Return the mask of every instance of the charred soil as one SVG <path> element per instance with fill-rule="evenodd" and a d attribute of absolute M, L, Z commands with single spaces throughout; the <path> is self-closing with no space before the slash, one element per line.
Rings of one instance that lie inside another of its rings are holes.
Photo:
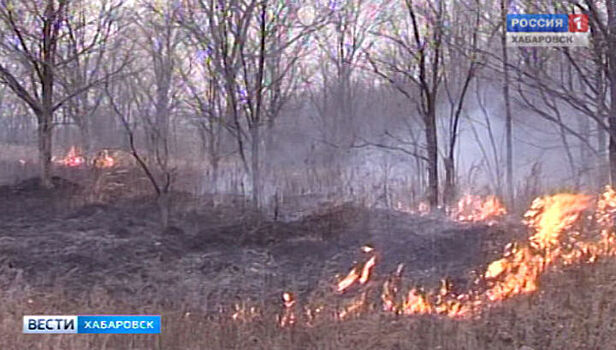
<path fill-rule="evenodd" d="M 384 209 L 362 208 L 348 204 L 321 208 L 313 214 L 291 222 L 274 221 L 261 214 L 239 209 L 232 197 L 215 206 L 209 198 L 173 192 L 171 223 L 165 230 L 160 227 L 154 197 L 125 198 L 93 204 L 84 200 L 84 186 L 56 176 L 54 190 L 42 189 L 34 178 L 15 185 L 0 187 L 0 269 L 5 281 L 13 281 L 19 275 L 19 282 L 43 293 L 60 285 L 71 296 L 101 288 L 120 300 L 142 302 L 147 299 L 168 301 L 195 298 L 204 310 L 214 310 L 221 305 L 240 299 L 279 302 L 282 291 L 292 291 L 302 297 L 333 287 L 337 277 L 346 274 L 356 261 L 363 258 L 360 248 L 367 243 L 375 248 L 379 258 L 374 275 L 384 275 L 395 270 L 399 263 L 405 264 L 405 278 L 428 287 L 436 286 L 441 278 L 449 277 L 461 289 L 470 283 L 474 271 L 479 271 L 501 254 L 506 243 L 525 234 L 522 226 L 503 223 L 491 226 L 480 224 L 459 224 L 440 215 L 418 216 Z"/>

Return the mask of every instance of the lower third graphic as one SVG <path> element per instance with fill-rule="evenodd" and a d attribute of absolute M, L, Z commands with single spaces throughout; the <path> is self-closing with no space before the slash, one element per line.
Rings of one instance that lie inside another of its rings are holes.
<path fill-rule="evenodd" d="M 95 334 L 99 333 L 108 334 L 159 334 L 161 329 L 161 315 L 81 315 L 77 316 L 71 315 L 56 316 L 40 315 L 31 316 L 23 316 L 23 333 L 30 334 Z"/>

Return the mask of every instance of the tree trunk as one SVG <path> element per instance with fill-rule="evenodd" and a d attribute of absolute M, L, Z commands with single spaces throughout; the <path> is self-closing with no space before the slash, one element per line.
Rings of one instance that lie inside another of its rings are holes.
<path fill-rule="evenodd" d="M 252 187 L 252 198 L 253 206 L 255 209 L 259 208 L 260 192 L 260 155 L 259 150 L 260 138 L 260 134 L 258 125 L 252 125 L 251 128 L 251 165 Z"/>
<path fill-rule="evenodd" d="M 439 205 L 438 178 L 438 151 L 435 108 L 432 103 L 428 110 L 428 114 L 426 117 L 425 129 L 428 161 L 428 201 L 431 208 L 435 208 Z"/>
<path fill-rule="evenodd" d="M 612 186 L 616 186 L 616 137 L 613 135 L 616 135 L 616 116 L 613 114 L 616 114 L 616 107 L 613 102 L 611 107 L 612 111 L 610 114 L 609 121 L 610 136 L 609 149 L 610 176 L 610 182 Z M 616 98 L 614 95 L 612 98 Z"/>
<path fill-rule="evenodd" d="M 445 182 L 443 192 L 443 201 L 446 205 L 450 204 L 455 200 L 456 194 L 455 164 L 453 154 L 444 159 L 445 175 Z"/>
<path fill-rule="evenodd" d="M 169 227 L 170 207 L 170 200 L 168 192 L 163 191 L 159 194 L 157 199 L 157 203 L 159 210 L 162 228 L 165 229 Z"/>
<path fill-rule="evenodd" d="M 503 60 L 503 95 L 505 107 L 506 148 L 506 184 L 507 202 L 512 208 L 514 205 L 514 190 L 513 167 L 513 156 L 512 133 L 512 120 L 509 89 L 509 78 L 508 55 L 506 44 L 506 15 L 507 11 L 506 0 L 501 0 L 501 13 L 503 26 L 501 40 Z"/>
<path fill-rule="evenodd" d="M 85 119 L 79 122 L 80 141 L 82 149 L 83 154 L 89 159 L 90 158 L 91 146 L 91 142 L 90 137 L 89 128 Z"/>
<path fill-rule="evenodd" d="M 53 187 L 51 179 L 51 168 L 52 146 L 52 113 L 48 111 L 41 113 L 38 119 L 39 120 L 38 127 L 38 148 L 39 154 L 40 180 L 41 186 L 48 189 Z"/>
<path fill-rule="evenodd" d="M 219 164 L 219 160 L 216 156 L 212 156 L 211 161 L 211 167 L 212 171 L 211 178 L 212 193 L 217 194 L 218 192 L 218 182 Z"/>
<path fill-rule="evenodd" d="M 605 186 L 609 181 L 609 174 L 606 168 L 607 143 L 607 133 L 603 123 L 605 122 L 604 117 L 606 112 L 604 107 L 605 97 L 606 97 L 604 93 L 605 81 L 603 74 L 602 60 L 599 55 L 596 64 L 595 83 L 598 91 L 600 91 L 598 99 L 599 103 L 599 107 L 596 112 L 599 122 L 596 123 L 597 141 L 597 151 L 598 155 L 597 160 L 597 178 L 599 187 Z"/>
<path fill-rule="evenodd" d="M 612 186 L 616 185 L 616 1 L 606 1 L 608 16 L 609 37 L 607 41 L 608 45 L 608 55 L 610 92 L 610 96 L 609 127 L 610 136 L 609 147 L 610 179 Z"/>

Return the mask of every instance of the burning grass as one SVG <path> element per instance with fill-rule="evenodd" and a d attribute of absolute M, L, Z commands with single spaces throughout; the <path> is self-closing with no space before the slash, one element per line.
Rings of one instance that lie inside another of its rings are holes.
<path fill-rule="evenodd" d="M 507 210 L 496 196 L 490 196 L 484 197 L 467 194 L 458 201 L 457 206 L 453 208 L 451 215 L 452 219 L 462 222 L 484 222 L 488 224 L 493 224 L 497 222 L 497 220 L 507 214 Z"/>
<path fill-rule="evenodd" d="M 417 271 L 411 262 L 396 259 L 419 254 L 414 245 L 423 245 L 424 238 L 412 231 L 397 231 L 397 224 L 416 223 L 418 232 L 431 237 L 440 232 L 439 240 L 460 237 L 461 230 L 444 236 L 428 218 L 419 216 L 398 218 L 393 222 L 370 219 L 357 223 L 357 215 L 350 215 L 357 226 L 345 228 L 356 240 L 358 226 L 370 231 L 388 224 L 392 228 L 373 237 L 376 244 L 353 248 L 355 260 L 340 259 L 334 270 L 342 274 L 336 277 L 324 264 L 321 269 L 300 271 L 296 269 L 304 259 L 311 267 L 336 258 L 341 248 L 333 248 L 333 256 L 325 254 L 320 258 L 308 254 L 293 261 L 291 257 L 308 251 L 311 243 L 316 247 L 314 253 L 322 253 L 333 246 L 332 241 L 280 241 L 271 249 L 253 244 L 249 247 L 237 246 L 223 253 L 210 247 L 192 246 L 194 240 L 202 241 L 204 237 L 185 233 L 172 237 L 151 234 L 144 216 L 122 209 L 110 216 L 113 208 L 97 207 L 77 215 L 64 213 L 61 220 L 51 221 L 59 226 L 68 220 L 79 227 L 78 232 L 53 234 L 49 239 L 78 260 L 65 259 L 66 266 L 75 263 L 78 269 L 67 272 L 66 281 L 84 269 L 90 277 L 112 276 L 95 261 L 104 263 L 108 251 L 126 260 L 112 274 L 125 275 L 125 280 L 96 280 L 78 297 L 63 290 L 68 285 L 58 278 L 58 288 L 51 290 L 47 287 L 20 291 L 29 282 L 21 278 L 28 273 L 28 266 L 16 255 L 12 263 L 19 271 L 10 285 L 4 285 L 5 301 L 0 310 L 6 316 L 1 324 L 0 339 L 3 349 L 51 348 L 172 349 L 419 349 L 430 348 L 453 349 L 516 349 L 525 345 L 535 348 L 614 348 L 611 335 L 616 285 L 611 277 L 615 271 L 610 258 L 614 255 L 614 215 L 616 211 L 616 192 L 609 188 L 597 198 L 587 195 L 565 194 L 543 197 L 534 201 L 525 218 L 529 238 L 508 244 L 503 255 L 480 262 L 470 262 L 479 270 L 470 285 L 461 288 L 445 278 L 438 289 L 423 288 L 413 281 Z M 99 336 L 83 337 L 15 335 L 23 314 L 82 314 L 87 313 L 162 313 L 164 322 L 162 336 Z M 309 289 L 288 282 L 278 291 L 279 303 L 272 302 L 262 287 L 249 288 L 250 281 L 264 281 L 271 270 L 300 279 L 308 279 Z M 126 219 L 144 218 L 144 223 L 137 222 L 139 242 L 129 235 L 113 239 L 100 225 L 124 217 L 118 213 L 126 214 Z M 38 247 L 25 236 L 22 240 L 4 240 L 6 252 L 16 252 L 22 242 L 29 259 L 47 257 L 55 251 L 46 245 Z M 251 299 L 237 298 L 238 302 L 214 305 L 207 302 L 209 288 L 214 288 L 227 296 L 237 283 L 242 289 L 254 292 Z M 120 282 L 134 294 L 138 291 L 148 291 L 148 297 L 130 299 L 107 291 Z M 455 251 L 463 249 L 460 244 L 482 232 L 474 230 L 460 240 L 446 241 Z M 402 256 L 386 248 L 386 243 L 404 246 Z M 176 244 L 182 253 L 168 261 L 166 255 Z M 228 266 L 217 256 L 231 256 L 235 257 Z M 475 226 L 448 221 L 437 223 L 467 227 Z M 78 246 L 81 253 L 93 248 L 88 258 L 73 251 Z M 336 244 L 350 245 L 348 238 L 343 236 Z M 14 229 L 24 223 L 20 221 L 5 226 Z M 204 275 L 194 273 L 201 263 Z M 289 232 L 297 233 L 297 227 L 289 226 Z M 202 230 L 203 220 L 194 224 Z M 445 252 L 439 258 L 452 258 Z M 166 271 L 165 279 L 160 278 L 161 271 Z M 75 245 L 75 236 L 83 240 Z M 139 249 L 130 249 L 137 241 Z M 145 270 L 145 257 L 150 256 Z"/>
<path fill-rule="evenodd" d="M 594 203 L 591 196 L 580 194 L 559 194 L 535 199 L 525 216 L 525 222 L 532 232 L 527 242 L 509 244 L 503 257 L 490 263 L 485 271 L 476 280 L 472 290 L 454 294 L 449 281 L 443 280 L 439 291 L 425 291 L 418 287 L 406 287 L 407 293 L 401 293 L 403 264 L 390 277 L 375 284 L 382 284 L 380 297 L 381 307 L 375 306 L 375 288 L 367 285 L 378 257 L 372 247 L 362 250 L 372 256 L 363 262 L 355 264 L 348 274 L 337 282 L 334 288 L 338 294 L 345 294 L 353 288 L 360 288 L 346 305 L 336 307 L 326 301 L 308 301 L 305 323 L 312 324 L 315 320 L 311 304 L 317 304 L 321 314 L 337 320 L 344 320 L 353 315 L 372 312 L 379 309 L 397 315 L 437 315 L 449 318 L 477 318 L 487 309 L 500 302 L 522 294 L 537 292 L 540 277 L 550 269 L 580 263 L 594 263 L 597 259 L 613 257 L 616 253 L 614 225 L 614 217 L 616 213 L 616 191 L 609 186 Z M 284 314 L 292 312 L 285 301 Z M 586 215 L 586 223 L 579 220 Z M 281 323 L 281 327 L 293 324 Z M 588 213 L 595 208 L 594 213 Z M 489 199 L 486 203 L 494 201 Z"/>
<path fill-rule="evenodd" d="M 236 322 L 225 313 L 214 314 L 201 312 L 197 300 L 183 300 L 171 305 L 162 301 L 149 300 L 137 306 L 124 303 L 99 290 L 77 298 L 64 296 L 60 289 L 44 295 L 27 290 L 25 296 L 18 288 L 5 290 L 4 301 L 0 307 L 4 319 L 0 324 L 0 341 L 3 349 L 183 349 L 303 349 L 519 349 L 526 346 L 536 349 L 610 349 L 616 347 L 616 340 L 613 336 L 616 319 L 616 283 L 613 278 L 616 268 L 611 261 L 605 260 L 590 266 L 568 267 L 561 271 L 554 271 L 541 276 L 542 291 L 527 298 L 514 298 L 486 311 L 480 319 L 459 321 L 428 315 L 411 317 L 395 316 L 382 313 L 365 313 L 341 322 L 334 320 L 310 325 L 297 323 L 292 327 L 281 327 L 271 320 L 279 313 L 279 307 L 262 308 L 252 322 Z M 163 333 L 159 336 L 94 335 L 78 336 L 54 335 L 24 335 L 20 333 L 22 314 L 66 314 L 99 312 L 118 313 L 161 313 L 163 320 Z"/>

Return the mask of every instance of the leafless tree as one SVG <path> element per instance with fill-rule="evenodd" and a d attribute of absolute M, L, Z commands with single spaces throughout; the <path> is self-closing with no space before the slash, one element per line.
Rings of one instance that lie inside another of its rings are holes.
<path fill-rule="evenodd" d="M 2 38 L 0 42 L 0 82 L 7 84 L 12 91 L 29 106 L 38 121 L 38 142 L 41 184 L 45 187 L 52 187 L 51 178 L 52 132 L 55 112 L 72 99 L 84 93 L 118 72 L 111 72 L 96 79 L 84 81 L 64 91 L 59 91 L 59 77 L 67 71 L 76 60 L 101 48 L 109 36 L 116 12 L 122 2 L 104 0 L 97 4 L 98 12 L 82 22 L 76 14 L 85 3 L 71 0 L 27 1 L 1 0 L 0 5 L 0 30 Z M 77 51 L 71 43 L 70 37 L 90 38 Z"/>
<path fill-rule="evenodd" d="M 369 54 L 368 59 L 373 68 L 375 73 L 387 81 L 410 100 L 412 105 L 416 106 L 424 130 L 425 152 L 417 155 L 426 161 L 428 170 L 428 187 L 427 199 L 433 209 L 439 205 L 438 146 L 436 117 L 437 111 L 437 97 L 442 81 L 443 37 L 443 26 L 445 10 L 444 1 L 433 4 L 427 3 L 423 6 L 415 3 L 411 0 L 405 0 L 406 20 L 399 23 L 394 20 L 390 23 L 394 33 L 376 33 L 391 44 L 388 54 L 383 55 L 384 51 Z"/>
<path fill-rule="evenodd" d="M 478 36 L 481 23 L 481 1 L 475 1 L 470 8 L 465 8 L 457 3 L 453 4 L 450 17 L 454 23 L 463 23 L 460 18 L 473 18 L 468 25 L 461 24 L 454 29 L 449 29 L 445 34 L 447 43 L 443 60 L 443 85 L 449 108 L 449 114 L 447 126 L 448 141 L 446 147 L 444 160 L 445 178 L 443 193 L 443 202 L 450 205 L 457 195 L 455 157 L 460 125 L 464 109 L 464 104 L 471 84 L 482 64 L 482 57 L 478 49 L 479 41 Z"/>
<path fill-rule="evenodd" d="M 298 9 L 291 4 L 266 0 L 220 2 L 210 1 L 197 1 L 189 8 L 190 12 L 181 18 L 180 23 L 186 28 L 196 41 L 210 48 L 213 65 L 224 85 L 227 110 L 230 120 L 231 129 L 237 141 L 238 151 L 246 172 L 251 175 L 252 191 L 252 201 L 255 207 L 259 206 L 261 185 L 262 128 L 269 123 L 270 127 L 290 95 L 289 87 L 296 87 L 291 80 L 295 72 L 294 68 L 302 52 L 301 39 L 314 30 L 315 25 L 302 25 L 295 15 Z"/>

